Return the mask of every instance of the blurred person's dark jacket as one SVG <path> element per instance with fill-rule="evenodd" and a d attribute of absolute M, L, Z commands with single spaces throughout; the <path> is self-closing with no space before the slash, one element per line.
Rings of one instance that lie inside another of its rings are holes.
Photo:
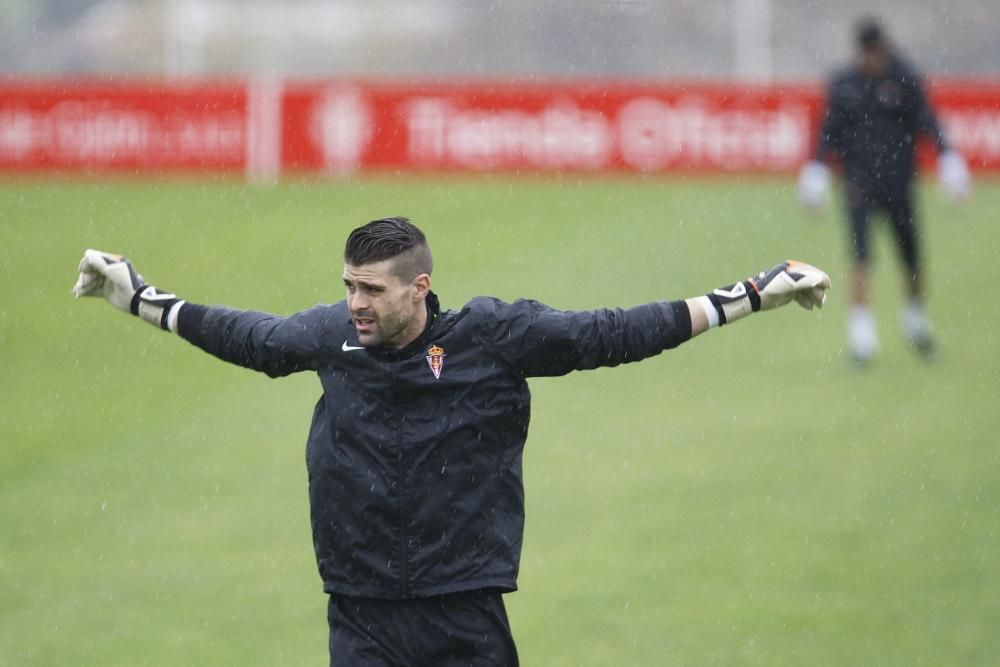
<path fill-rule="evenodd" d="M 841 161 L 845 179 L 866 188 L 905 188 L 916 172 L 915 155 L 918 135 L 924 131 L 935 143 L 939 152 L 946 149 L 945 139 L 938 122 L 924 94 L 919 75 L 897 56 L 891 56 L 887 67 L 881 75 L 870 77 L 856 66 L 845 69 L 834 76 L 828 92 L 827 103 L 816 158 L 822 161 L 832 155 Z"/>

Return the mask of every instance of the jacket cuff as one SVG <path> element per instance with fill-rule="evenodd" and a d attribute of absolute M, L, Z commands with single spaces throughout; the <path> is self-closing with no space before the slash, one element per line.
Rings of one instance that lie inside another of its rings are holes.
<path fill-rule="evenodd" d="M 667 345 L 668 350 L 692 338 L 692 321 L 689 308 L 685 300 L 677 300 L 668 303 L 673 315 L 674 327 Z"/>
<path fill-rule="evenodd" d="M 177 322 L 178 326 L 178 335 L 199 347 L 204 347 L 203 322 L 210 307 L 186 302 L 179 309 Z"/>

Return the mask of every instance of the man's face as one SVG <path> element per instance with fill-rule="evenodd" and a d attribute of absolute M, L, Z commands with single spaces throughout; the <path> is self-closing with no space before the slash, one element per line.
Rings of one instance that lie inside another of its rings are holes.
<path fill-rule="evenodd" d="M 406 282 L 393 271 L 393 258 L 383 261 L 360 265 L 345 264 L 343 278 L 347 292 L 346 299 L 361 346 L 369 347 L 382 346 L 396 348 L 403 347 L 421 335 L 426 322 L 425 298 L 431 281 L 427 274 L 420 274 L 410 282 Z"/>
<path fill-rule="evenodd" d="M 858 52 L 858 59 L 860 67 L 866 76 L 873 78 L 881 76 L 884 74 L 888 66 L 888 53 L 880 46 L 876 46 L 861 47 Z"/>

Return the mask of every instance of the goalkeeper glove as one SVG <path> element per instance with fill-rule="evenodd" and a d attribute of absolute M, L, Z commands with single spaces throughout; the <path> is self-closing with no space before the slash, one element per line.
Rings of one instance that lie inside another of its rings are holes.
<path fill-rule="evenodd" d="M 820 210 L 825 203 L 830 179 L 830 170 L 825 164 L 817 160 L 813 160 L 806 163 L 801 169 L 798 182 L 798 191 L 799 199 L 803 206 L 811 210 Z"/>
<path fill-rule="evenodd" d="M 163 292 L 147 284 L 128 259 L 121 255 L 88 249 L 79 263 L 79 277 L 72 290 L 75 297 L 92 296 L 101 296 L 118 309 L 138 316 L 142 319 L 165 330 L 176 331 L 176 312 L 183 301 L 171 293 Z"/>
<path fill-rule="evenodd" d="M 969 196 L 971 188 L 971 178 L 965 159 L 957 152 L 950 149 L 941 153 L 938 160 L 938 171 L 939 181 L 946 194 L 953 200 L 963 200 Z"/>
<path fill-rule="evenodd" d="M 827 274 L 816 267 L 794 260 L 788 260 L 767 271 L 763 271 L 743 282 L 717 289 L 706 297 L 717 315 L 719 325 L 731 323 L 753 312 L 777 308 L 794 300 L 806 309 L 821 308 L 826 300 L 827 291 L 830 287 L 830 280 Z"/>

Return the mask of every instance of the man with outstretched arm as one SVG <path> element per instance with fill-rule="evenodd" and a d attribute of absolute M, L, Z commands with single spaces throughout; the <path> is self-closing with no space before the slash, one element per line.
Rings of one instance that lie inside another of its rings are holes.
<path fill-rule="evenodd" d="M 277 377 L 306 369 L 317 373 L 324 390 L 315 407 L 307 448 L 311 522 L 319 571 L 328 595 L 330 665 L 518 665 L 518 658 L 501 596 L 515 590 L 525 518 L 521 464 L 530 414 L 529 376 L 550 376 L 641 360 L 676 346 L 706 330 L 794 301 L 809 309 L 822 306 L 830 283 L 824 271 L 790 260 L 747 280 L 692 299 L 649 303 L 635 308 L 564 312 L 527 299 L 510 303 L 479 296 L 459 310 L 442 310 L 431 288 L 432 257 L 425 235 L 404 217 L 376 220 L 354 230 L 346 241 L 343 278 L 347 299 L 331 305 L 320 305 L 288 317 L 193 304 L 147 284 L 125 257 L 94 250 L 85 252 L 74 294 L 105 297 L 114 306 L 180 336 L 218 358 Z"/>

